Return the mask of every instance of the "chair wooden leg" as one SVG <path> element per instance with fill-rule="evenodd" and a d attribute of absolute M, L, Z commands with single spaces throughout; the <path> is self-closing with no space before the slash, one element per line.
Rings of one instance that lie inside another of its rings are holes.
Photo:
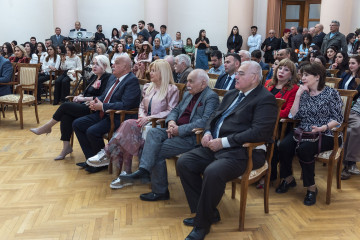
<path fill-rule="evenodd" d="M 331 190 L 333 174 L 333 169 L 334 159 L 329 159 L 328 168 L 327 185 L 326 200 L 326 204 L 330 204 L 331 198 Z"/>
<path fill-rule="evenodd" d="M 232 191 L 231 198 L 234 199 L 235 199 L 236 189 L 236 182 L 232 181 Z"/>
<path fill-rule="evenodd" d="M 13 105 L 13 109 L 16 121 L 18 120 L 17 114 L 16 110 L 17 112 L 17 105 Z"/>
<path fill-rule="evenodd" d="M 20 123 L 20 128 L 23 129 L 23 109 L 22 104 L 20 104 L 18 105 L 19 109 Z"/>
<path fill-rule="evenodd" d="M 113 172 L 113 165 L 112 161 L 110 161 L 108 166 L 108 170 L 109 174 L 112 174 Z"/>
<path fill-rule="evenodd" d="M 71 148 L 73 148 L 74 138 L 74 130 L 71 135 L 70 142 Z"/>
<path fill-rule="evenodd" d="M 37 101 L 35 101 L 34 105 L 35 103 L 35 114 L 37 122 L 39 125 L 39 121 L 38 110 Z"/>
<path fill-rule="evenodd" d="M 337 189 L 341 189 L 341 172 L 342 170 L 344 149 L 342 149 L 340 155 L 340 156 L 337 163 L 337 170 L 336 174 L 337 182 Z"/>
<path fill-rule="evenodd" d="M 49 87 L 49 95 L 50 103 L 52 104 L 53 103 L 52 98 L 52 87 Z"/>
<path fill-rule="evenodd" d="M 176 176 L 179 177 L 179 173 L 177 167 L 177 162 L 178 158 L 176 157 L 173 159 L 175 160 L 175 164 Z"/>
<path fill-rule="evenodd" d="M 3 118 L 5 118 L 5 113 L 4 109 L 5 105 L 1 104 L 1 107 Z"/>
<path fill-rule="evenodd" d="M 240 206 L 239 223 L 239 230 L 241 231 L 245 230 L 244 229 L 245 214 L 247 198 L 248 186 L 248 180 L 246 180 L 242 179 L 241 185 Z"/>
<path fill-rule="evenodd" d="M 265 176 L 264 191 L 264 211 L 265 213 L 269 213 L 269 189 L 270 181 L 271 169 L 270 169 Z"/>

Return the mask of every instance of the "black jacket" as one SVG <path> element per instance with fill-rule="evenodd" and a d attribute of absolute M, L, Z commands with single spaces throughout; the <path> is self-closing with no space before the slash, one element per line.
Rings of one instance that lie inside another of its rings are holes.
<path fill-rule="evenodd" d="M 240 35 L 235 35 L 235 41 L 233 41 L 233 35 L 229 36 L 229 37 L 227 41 L 227 44 L 228 52 L 230 52 L 230 50 L 235 49 L 235 52 L 237 52 L 241 49 L 243 42 L 242 36 Z"/>

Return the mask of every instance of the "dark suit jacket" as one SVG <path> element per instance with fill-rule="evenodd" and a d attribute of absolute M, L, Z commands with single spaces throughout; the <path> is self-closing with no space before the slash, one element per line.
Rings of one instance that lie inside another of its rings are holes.
<path fill-rule="evenodd" d="M 194 70 L 193 69 L 192 67 L 189 67 L 182 72 L 179 80 L 178 83 L 186 84 L 187 82 L 187 78 L 190 72 Z"/>
<path fill-rule="evenodd" d="M 3 56 L 0 56 L 0 83 L 6 83 L 10 82 L 12 78 L 13 68 L 9 60 L 4 58 Z M 0 96 L 11 94 L 10 87 L 10 85 L 5 85 L 1 86 L 0 84 Z"/>
<path fill-rule="evenodd" d="M 272 53 L 273 51 L 279 49 L 279 38 L 278 40 L 275 36 L 271 41 L 270 38 L 270 37 L 265 39 L 261 46 L 261 50 L 262 48 L 263 50 L 264 46 L 271 46 L 271 49 L 269 50 L 266 49 L 265 53 L 264 54 L 264 58 L 267 62 L 268 60 L 273 61 L 273 58 L 274 60 Z"/>
<path fill-rule="evenodd" d="M 336 32 L 334 36 L 331 39 L 330 36 L 330 32 L 324 36 L 323 41 L 321 48 L 321 51 L 324 55 L 328 47 L 332 46 L 336 46 L 338 49 L 338 51 L 343 51 L 347 52 L 347 44 L 346 40 L 345 35 L 339 32 Z"/>
<path fill-rule="evenodd" d="M 270 141 L 275 124 L 277 108 L 275 97 L 266 89 L 262 85 L 258 85 L 252 92 L 248 94 L 230 114 L 224 120 L 219 132 L 219 138 L 227 137 L 231 148 L 225 148 L 215 153 L 215 157 L 235 157 L 241 159 L 247 159 L 247 151 L 241 146 L 246 142 L 266 142 Z M 224 97 L 219 107 L 212 115 L 206 124 L 205 131 L 210 131 L 214 129 L 216 122 L 221 116 L 221 115 L 233 102 L 239 94 L 239 90 L 235 89 L 228 92 Z"/>
<path fill-rule="evenodd" d="M 229 36 L 228 41 L 227 39 L 227 44 L 228 52 L 230 52 L 230 50 L 235 49 L 235 52 L 239 52 L 240 48 L 241 49 L 243 42 L 242 36 L 241 35 L 237 35 L 236 37 L 235 35 L 235 42 L 233 42 L 233 36 Z"/>
<path fill-rule="evenodd" d="M 323 42 L 323 38 L 324 38 L 326 34 L 323 32 L 319 33 L 319 34 L 314 36 L 313 39 L 313 43 L 319 47 L 321 49 L 322 44 Z"/>
<path fill-rule="evenodd" d="M 261 61 L 259 62 L 261 63 L 259 63 L 263 71 L 264 70 L 269 70 L 270 69 L 269 65 Z"/>
<path fill-rule="evenodd" d="M 80 28 L 80 31 L 88 31 L 86 29 Z M 75 31 L 75 29 L 71 29 L 70 32 Z"/>
<path fill-rule="evenodd" d="M 302 34 L 298 34 L 294 36 L 293 36 L 291 40 L 291 47 L 293 50 L 298 49 L 299 49 L 299 48 L 303 41 L 303 36 Z"/>
<path fill-rule="evenodd" d="M 131 71 L 117 86 L 112 95 L 110 99 L 109 103 L 103 103 L 103 109 L 105 113 L 108 109 L 120 110 L 129 110 L 134 108 L 138 108 L 140 103 L 141 93 L 139 85 L 138 80 L 134 74 Z M 115 82 L 116 78 L 113 74 L 108 81 L 106 88 L 102 95 L 98 98 L 102 103 L 105 99 L 106 95 Z"/>
<path fill-rule="evenodd" d="M 91 87 L 96 80 L 97 79 L 97 75 L 95 75 L 95 74 L 90 77 L 89 82 L 86 88 L 83 92 L 84 97 L 96 97 L 102 95 L 103 93 L 106 89 L 108 80 L 113 75 L 111 74 L 106 72 L 104 73 L 103 73 L 99 80 L 101 81 L 101 84 L 99 88 L 97 89 L 95 89 Z"/>
<path fill-rule="evenodd" d="M 220 75 L 217 80 L 215 84 L 214 88 L 220 89 L 224 89 L 225 86 L 224 85 L 226 81 L 227 77 L 228 79 L 228 75 L 229 74 L 225 73 L 221 75 Z M 229 89 L 230 90 L 234 89 L 235 87 L 235 81 L 236 83 L 235 79 L 234 79 Z"/>
<path fill-rule="evenodd" d="M 56 47 L 62 45 L 63 45 L 64 36 L 62 35 L 60 35 L 59 40 L 57 39 L 56 35 L 52 35 L 50 38 L 50 39 L 52 42 L 52 44 Z"/>

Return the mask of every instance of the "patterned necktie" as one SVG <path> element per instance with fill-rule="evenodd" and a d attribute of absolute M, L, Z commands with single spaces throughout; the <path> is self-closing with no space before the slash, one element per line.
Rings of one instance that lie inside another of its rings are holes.
<path fill-rule="evenodd" d="M 104 101 L 103 100 L 103 104 L 106 103 L 108 103 L 114 91 L 119 83 L 119 78 L 117 78 L 116 82 L 115 82 L 110 90 L 107 95 Z M 100 117 L 101 119 L 104 117 L 104 113 L 101 109 L 100 111 Z"/>
<path fill-rule="evenodd" d="M 227 89 L 227 87 L 231 80 L 231 76 L 229 75 L 227 79 L 223 85 L 222 89 Z"/>
<path fill-rule="evenodd" d="M 244 93 L 241 92 L 237 98 L 229 107 L 229 108 L 225 110 L 216 122 L 215 125 L 214 129 L 212 133 L 213 139 L 218 138 L 219 134 L 220 128 L 221 127 L 224 120 L 239 104 L 244 97 L 245 97 Z"/>

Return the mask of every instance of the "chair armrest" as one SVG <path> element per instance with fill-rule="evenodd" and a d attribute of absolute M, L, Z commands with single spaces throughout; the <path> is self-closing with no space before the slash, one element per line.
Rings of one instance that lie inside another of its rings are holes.
<path fill-rule="evenodd" d="M 300 121 L 301 120 L 296 120 L 288 118 L 281 118 L 280 121 L 282 123 L 299 123 Z"/>
<path fill-rule="evenodd" d="M 331 129 L 334 133 L 334 134 L 337 133 L 342 132 L 347 125 L 346 123 L 342 123 L 339 127 L 335 127 Z"/>
<path fill-rule="evenodd" d="M 74 97 L 76 96 L 66 96 L 65 98 L 72 102 Z"/>
<path fill-rule="evenodd" d="M 9 82 L 5 83 L 0 83 L 0 85 L 15 85 L 19 83 L 17 82 Z"/>
<path fill-rule="evenodd" d="M 295 128 L 295 125 L 300 122 L 300 120 L 296 120 L 288 118 L 283 118 L 278 121 L 281 123 L 282 123 L 280 137 L 277 138 L 281 140 L 285 137 L 285 132 L 287 128 L 287 124 L 290 123 L 292 123 L 294 128 Z"/>
<path fill-rule="evenodd" d="M 165 119 L 163 118 L 151 118 L 148 120 L 152 123 L 152 127 L 155 128 L 157 127 L 155 126 L 159 123 L 162 129 L 163 127 L 164 129 L 165 125 Z M 162 123 L 158 122 L 159 120 L 164 120 L 164 121 L 160 122 Z"/>
<path fill-rule="evenodd" d="M 138 108 L 134 108 L 136 109 L 126 110 L 117 110 L 116 109 L 115 114 L 120 114 L 120 122 L 123 123 L 121 122 L 125 121 L 125 115 L 128 114 L 137 114 L 138 112 Z M 112 109 L 111 111 L 113 111 Z"/>
<path fill-rule="evenodd" d="M 241 146 L 248 148 L 257 148 L 255 147 L 260 146 L 266 144 L 265 142 L 257 142 L 255 143 L 245 143 Z"/>

